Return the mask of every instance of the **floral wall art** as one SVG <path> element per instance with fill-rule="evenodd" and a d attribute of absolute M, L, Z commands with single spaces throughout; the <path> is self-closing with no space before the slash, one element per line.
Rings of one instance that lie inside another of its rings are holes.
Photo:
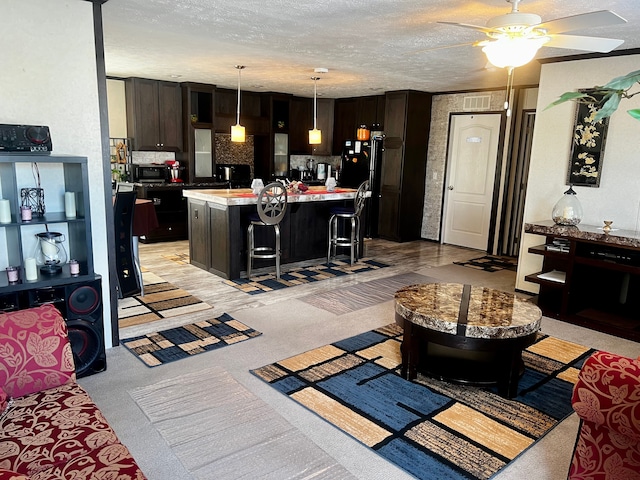
<path fill-rule="evenodd" d="M 593 121 L 598 110 L 602 97 L 594 93 L 586 100 L 577 104 L 577 109 L 569 168 L 567 179 L 567 184 L 577 186 L 599 187 L 606 136 L 609 118 Z M 583 91 L 589 94 L 589 89 Z"/>

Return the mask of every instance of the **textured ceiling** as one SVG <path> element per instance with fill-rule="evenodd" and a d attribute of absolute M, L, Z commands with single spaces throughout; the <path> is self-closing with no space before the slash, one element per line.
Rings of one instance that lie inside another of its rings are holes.
<path fill-rule="evenodd" d="M 435 23 L 439 21 L 451 21 L 484 26 L 489 18 L 510 12 L 512 5 L 504 0 L 124 0 L 108 0 L 103 6 L 105 54 L 107 74 L 113 78 L 134 76 L 181 82 L 186 81 L 214 84 L 220 87 L 237 88 L 237 64 L 245 65 L 242 75 L 242 90 L 283 92 L 312 97 L 314 67 L 329 68 L 329 73 L 319 75 L 318 94 L 335 98 L 378 94 L 391 90 L 411 89 L 434 92 L 503 87 L 506 82 L 506 70 L 485 67 L 487 63 L 483 51 L 468 44 L 483 39 L 483 34 L 473 30 Z M 624 39 L 625 43 L 617 49 L 640 48 L 640 11 L 637 0 L 523 0 L 518 11 L 539 14 L 544 21 L 566 16 L 606 9 L 613 11 L 627 20 L 627 24 L 570 32 L 574 34 Z M 515 85 L 538 84 L 539 63 L 535 61 L 515 70 Z M 585 53 L 580 51 L 543 47 L 535 58 L 557 57 Z"/>

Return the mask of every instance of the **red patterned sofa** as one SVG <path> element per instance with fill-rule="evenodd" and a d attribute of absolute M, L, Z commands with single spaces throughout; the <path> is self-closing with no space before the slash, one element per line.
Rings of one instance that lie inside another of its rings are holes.
<path fill-rule="evenodd" d="M 146 479 L 127 449 L 120 441 L 88 394 L 76 383 L 72 350 L 67 335 L 66 324 L 58 311 L 51 304 L 9 313 L 0 313 L 0 479 L 113 480 Z"/>
<path fill-rule="evenodd" d="M 569 480 L 640 480 L 640 359 L 636 360 L 605 352 L 596 352 L 586 360 L 581 370 L 573 392 L 572 403 L 574 409 L 581 419 L 580 428 L 569 473 Z"/>

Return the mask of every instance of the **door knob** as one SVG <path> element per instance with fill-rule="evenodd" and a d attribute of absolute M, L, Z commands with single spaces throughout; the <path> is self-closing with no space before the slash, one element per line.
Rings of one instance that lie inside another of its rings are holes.
<path fill-rule="evenodd" d="M 450 185 L 448 188 L 448 190 L 453 190 L 454 189 L 453 185 Z"/>

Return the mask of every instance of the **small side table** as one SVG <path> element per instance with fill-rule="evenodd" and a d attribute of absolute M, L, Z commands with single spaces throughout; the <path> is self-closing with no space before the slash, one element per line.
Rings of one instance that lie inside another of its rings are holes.
<path fill-rule="evenodd" d="M 542 315 L 540 309 L 532 303 L 513 294 L 490 288 L 452 283 L 434 283 L 408 286 L 397 291 L 395 295 L 396 322 L 404 327 L 402 347 L 402 377 L 412 380 L 416 378 L 418 369 L 425 374 L 446 380 L 477 385 L 497 385 L 499 394 L 509 399 L 517 394 L 518 381 L 523 369 L 522 350 L 534 343 L 539 329 Z"/>

